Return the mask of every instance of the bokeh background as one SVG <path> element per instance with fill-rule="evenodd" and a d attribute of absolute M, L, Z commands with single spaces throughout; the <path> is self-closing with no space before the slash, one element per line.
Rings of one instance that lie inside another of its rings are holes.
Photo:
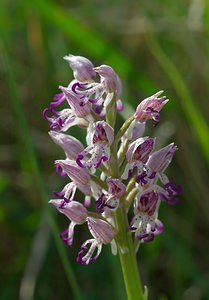
<path fill-rule="evenodd" d="M 126 299 L 118 258 L 111 256 L 109 246 L 105 247 L 99 260 L 94 264 L 84 268 L 76 264 L 75 258 L 80 245 L 88 236 L 84 228 L 77 231 L 74 247 L 66 248 L 59 239 L 59 232 L 65 229 L 68 223 L 66 219 L 53 210 L 47 203 L 52 191 L 60 189 L 64 184 L 63 179 L 57 176 L 54 170 L 53 160 L 64 157 L 61 150 L 52 142 L 47 133 L 48 127 L 42 116 L 42 111 L 58 91 L 58 84 L 67 85 L 72 78 L 71 71 L 62 57 L 68 54 L 87 56 L 95 65 L 110 64 L 121 77 L 123 84 L 123 100 L 126 108 L 119 118 L 120 123 L 134 112 L 134 107 L 144 98 L 162 89 L 170 100 L 162 112 L 160 125 L 154 130 L 150 124 L 148 132 L 158 137 L 158 148 L 175 140 L 179 148 L 168 170 L 168 176 L 185 188 L 178 206 L 161 205 L 160 218 L 165 224 L 164 233 L 149 244 L 142 246 L 137 257 L 144 284 L 149 287 L 149 300 L 209 300 L 209 191 L 208 176 L 209 154 L 209 133 L 208 129 L 209 107 L 209 1 L 203 0 L 168 1 L 158 0 L 143 1 L 135 0 L 91 0 L 54 1 L 44 0 L 0 0 L 0 11 L 1 40 L 0 45 L 0 121 L 0 194 L 0 299 L 41 300 L 69 299 L 80 300 Z M 84 132 L 73 129 L 75 135 L 84 137 Z"/>

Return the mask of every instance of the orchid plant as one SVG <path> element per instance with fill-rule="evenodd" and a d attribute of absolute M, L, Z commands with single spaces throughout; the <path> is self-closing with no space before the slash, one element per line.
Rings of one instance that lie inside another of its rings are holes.
<path fill-rule="evenodd" d="M 44 118 L 49 122 L 50 129 L 49 134 L 53 141 L 62 148 L 66 155 L 65 159 L 55 161 L 56 172 L 61 176 L 69 176 L 70 182 L 59 192 L 54 192 L 55 198 L 48 202 L 69 219 L 69 226 L 60 235 L 61 239 L 70 247 L 73 243 L 75 225 L 87 224 L 91 237 L 83 243 L 77 256 L 77 262 L 85 266 L 97 260 L 100 256 L 103 245 L 111 244 L 111 252 L 115 255 L 119 254 L 128 300 L 147 299 L 147 288 L 142 286 L 138 270 L 136 256 L 140 244 L 150 242 L 163 231 L 163 223 L 158 218 L 158 211 L 162 203 L 174 204 L 178 202 L 178 196 L 182 191 L 181 187 L 174 184 L 165 174 L 166 170 L 172 159 L 177 147 L 172 143 L 159 150 L 155 150 L 155 138 L 147 136 L 143 137 L 147 121 L 152 120 L 155 127 L 160 121 L 160 111 L 168 101 L 161 91 L 143 100 L 137 107 L 135 112 L 122 126 L 117 132 L 115 128 L 117 112 L 123 110 L 123 104 L 121 100 L 122 86 L 120 79 L 113 69 L 105 64 L 95 68 L 90 60 L 81 56 L 68 55 L 64 57 L 73 72 L 74 78 L 67 87 L 59 86 L 60 91 L 43 113 Z M 86 147 L 78 139 L 66 133 L 73 126 L 77 126 L 86 131 Z M 76 192 L 78 188 L 84 195 L 83 200 L 77 197 Z"/>

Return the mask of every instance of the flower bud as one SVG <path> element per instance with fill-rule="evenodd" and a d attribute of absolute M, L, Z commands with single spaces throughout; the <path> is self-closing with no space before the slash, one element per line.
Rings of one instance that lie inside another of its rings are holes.
<path fill-rule="evenodd" d="M 114 92 L 118 97 L 119 98 L 121 94 L 122 88 L 121 82 L 118 76 L 113 69 L 109 66 L 105 65 L 102 65 L 93 69 L 98 73 L 102 79 L 102 82 L 106 91 L 109 93 L 113 93 Z"/>
<path fill-rule="evenodd" d="M 96 75 L 96 73 L 93 68 L 94 67 L 91 61 L 84 57 L 80 56 L 76 56 L 69 54 L 69 55 L 64 57 L 64 61 L 65 59 L 69 64 L 70 67 L 73 71 L 74 78 L 80 82 L 85 83 L 92 82 Z"/>
<path fill-rule="evenodd" d="M 153 119 L 154 123 L 154 125 L 157 125 L 159 123 L 160 119 L 160 115 L 159 113 L 160 111 L 167 102 L 169 101 L 165 96 L 158 98 L 162 93 L 164 91 L 159 91 L 159 92 L 149 97 L 144 100 L 137 106 L 136 111 L 134 115 L 135 119 L 140 122 L 144 122 L 150 119 Z"/>

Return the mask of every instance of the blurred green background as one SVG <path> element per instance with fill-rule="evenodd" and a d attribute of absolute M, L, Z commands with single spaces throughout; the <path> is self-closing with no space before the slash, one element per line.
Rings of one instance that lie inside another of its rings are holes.
<path fill-rule="evenodd" d="M 0 11 L 1 39 L 0 46 L 0 91 L 1 95 L 0 116 L 1 123 L 0 130 L 0 237 L 0 299 L 41 300 L 67 299 L 82 300 L 126 299 L 118 258 L 111 256 L 109 246 L 104 247 L 101 257 L 95 264 L 85 267 L 76 264 L 75 258 L 80 245 L 88 236 L 84 228 L 76 232 L 75 245 L 71 248 L 65 247 L 59 239 L 59 232 L 67 227 L 68 221 L 52 209 L 47 203 L 52 191 L 60 189 L 64 184 L 63 179 L 57 176 L 54 170 L 53 160 L 64 157 L 62 151 L 52 142 L 47 133 L 48 127 L 42 116 L 42 111 L 49 103 L 58 89 L 58 84 L 67 85 L 72 78 L 71 71 L 62 57 L 68 54 L 87 56 L 95 65 L 108 64 L 114 68 L 123 81 L 123 100 L 126 108 L 119 121 L 131 115 L 139 101 L 163 88 L 170 101 L 161 113 L 161 122 L 154 132 L 151 126 L 147 130 L 159 138 L 158 148 L 175 140 L 179 148 L 168 170 L 169 177 L 184 187 L 184 193 L 178 206 L 161 205 L 160 218 L 165 224 L 164 233 L 153 242 L 142 246 L 138 255 L 139 264 L 144 284 L 149 287 L 149 300 L 209 300 L 209 189 L 208 185 L 209 141 L 208 121 L 209 111 L 209 1 L 199 0 L 172 1 L 106 0 L 49 1 L 41 0 L 0 1 Z M 74 134 L 80 135 L 85 133 L 74 130 Z"/>

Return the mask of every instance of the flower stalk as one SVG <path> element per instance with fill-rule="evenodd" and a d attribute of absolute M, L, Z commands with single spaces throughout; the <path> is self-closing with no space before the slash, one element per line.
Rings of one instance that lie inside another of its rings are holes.
<path fill-rule="evenodd" d="M 49 107 L 44 110 L 43 116 L 49 123 L 50 130 L 49 135 L 56 144 L 62 148 L 66 156 L 65 160 L 55 160 L 56 172 L 61 176 L 68 176 L 71 181 L 59 192 L 53 192 L 57 198 L 49 201 L 59 212 L 66 216 L 70 225 L 59 235 L 67 246 L 73 245 L 74 235 L 74 227 L 85 223 L 92 237 L 83 243 L 77 256 L 77 262 L 83 266 L 87 265 L 95 261 L 100 257 L 103 246 L 111 244 L 112 255 L 119 254 L 128 300 L 147 300 L 148 291 L 141 282 L 137 262 L 136 254 L 141 244 L 150 242 L 163 231 L 163 224 L 158 218 L 159 206 L 164 202 L 171 204 L 177 203 L 179 195 L 182 191 L 181 187 L 176 185 L 166 176 L 165 171 L 172 159 L 177 147 L 172 143 L 161 149 L 155 151 L 155 138 L 147 136 L 143 137 L 146 123 L 151 119 L 155 127 L 160 121 L 160 111 L 168 101 L 161 91 L 143 100 L 137 107 L 134 115 L 124 122 L 117 133 L 115 129 L 117 113 L 124 109 L 121 101 L 122 85 L 118 76 L 110 66 L 104 65 L 95 68 L 89 60 L 81 56 L 68 55 L 64 57 L 73 71 L 74 79 L 67 87 L 60 86 L 61 92 L 55 96 Z M 86 131 L 86 146 L 66 132 L 73 126 L 78 126 Z M 77 188 L 84 194 L 83 202 L 77 199 Z M 60 105 L 66 103 L 66 109 L 56 110 Z M 132 210 L 132 219 L 128 219 Z"/>
<path fill-rule="evenodd" d="M 128 222 L 125 211 L 124 207 L 120 207 L 115 214 L 116 225 L 118 230 L 118 235 L 120 238 L 118 242 L 119 255 L 120 259 L 121 266 L 128 300 L 134 300 L 136 299 L 141 300 L 145 299 L 143 293 L 142 286 L 138 269 L 138 267 L 131 234 L 128 230 Z"/>

